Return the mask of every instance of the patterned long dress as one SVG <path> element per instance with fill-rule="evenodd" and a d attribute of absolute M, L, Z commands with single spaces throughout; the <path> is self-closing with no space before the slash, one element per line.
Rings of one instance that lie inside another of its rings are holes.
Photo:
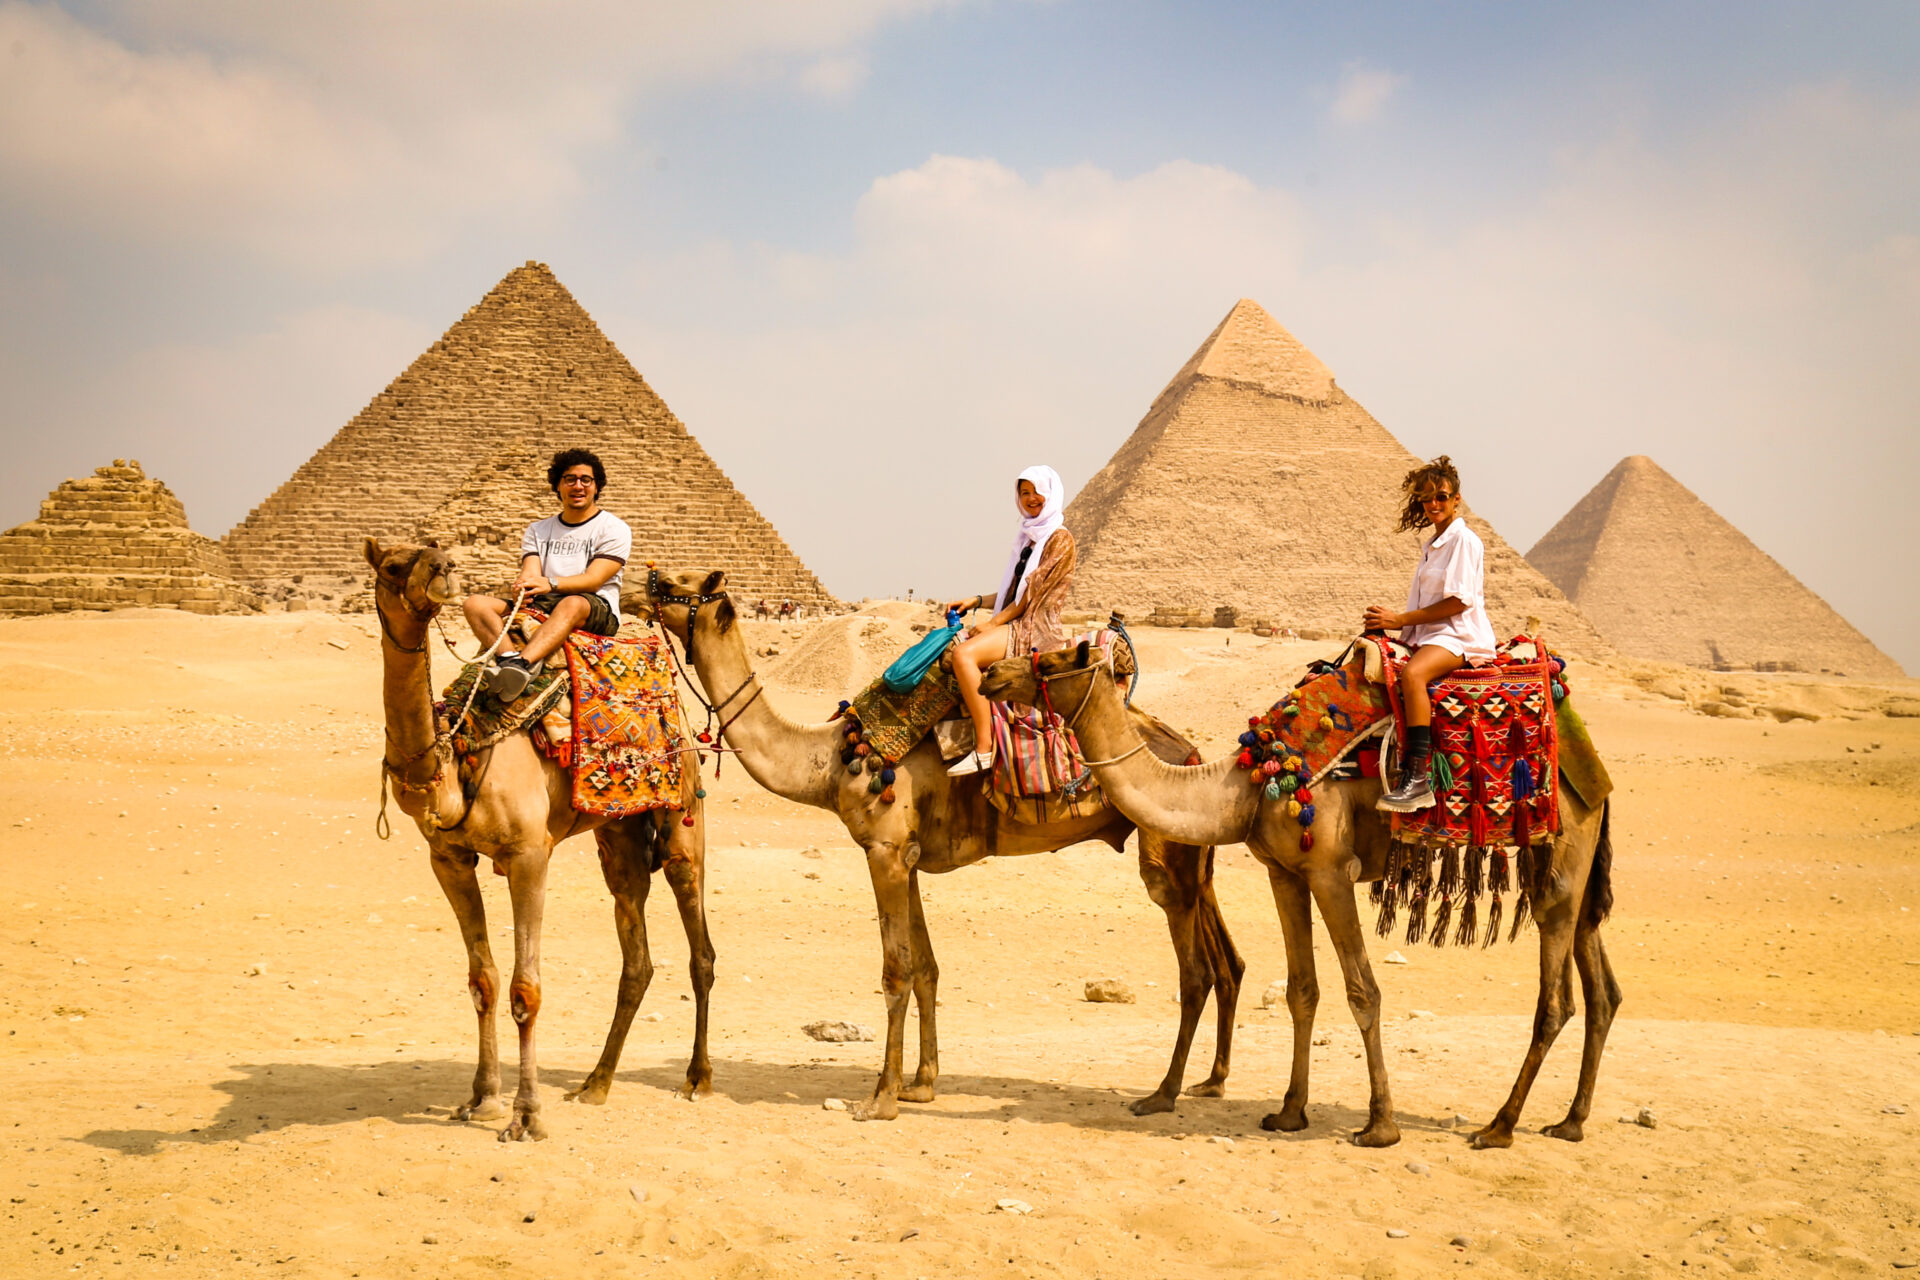
<path fill-rule="evenodd" d="M 1066 642 L 1061 617 L 1077 562 L 1077 548 L 1071 533 L 1063 527 L 1052 534 L 1041 551 L 1039 562 L 1029 570 L 1023 591 L 1028 604 L 1024 613 L 1010 624 L 1008 657 L 1022 657 L 1063 647 Z"/>

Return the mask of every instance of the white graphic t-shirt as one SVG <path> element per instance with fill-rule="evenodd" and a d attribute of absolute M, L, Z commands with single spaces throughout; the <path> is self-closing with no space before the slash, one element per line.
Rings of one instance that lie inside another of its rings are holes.
<path fill-rule="evenodd" d="M 559 514 L 537 521 L 528 527 L 523 537 L 521 554 L 539 556 L 541 573 L 550 580 L 584 573 L 592 559 L 605 558 L 617 561 L 623 568 L 596 592 L 609 603 L 617 623 L 620 619 L 619 597 L 624 566 L 631 554 L 632 535 L 628 524 L 604 510 L 577 524 L 569 524 Z"/>

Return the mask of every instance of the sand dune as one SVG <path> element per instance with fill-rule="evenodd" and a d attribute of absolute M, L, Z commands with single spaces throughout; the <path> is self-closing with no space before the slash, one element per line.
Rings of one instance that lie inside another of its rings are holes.
<path fill-rule="evenodd" d="M 473 1030 L 458 939 L 411 827 L 376 840 L 377 646 L 372 618 L 309 614 L 235 618 L 138 612 L 0 622 L 12 694 L 0 716 L 5 775 L 0 1077 L 10 1104 L 0 1274 L 889 1276 L 1430 1275 L 1866 1274 L 1920 1261 L 1920 805 L 1920 717 L 1920 686 L 1684 672 L 1645 664 L 1575 672 L 1577 695 L 1618 778 L 1616 910 L 1606 936 L 1626 993 L 1585 1144 L 1540 1136 L 1564 1112 L 1578 1059 L 1577 1024 L 1550 1059 L 1512 1151 L 1471 1152 L 1452 1118 L 1484 1122 L 1504 1096 L 1525 1045 L 1534 992 L 1534 936 L 1479 952 L 1403 947 L 1410 965 L 1378 965 L 1403 1143 L 1382 1152 L 1347 1145 L 1367 1100 L 1357 1041 L 1325 948 L 1311 1128 L 1293 1136 L 1259 1131 L 1284 1085 L 1290 1026 L 1258 1003 L 1284 965 L 1265 879 L 1242 848 L 1223 850 L 1218 878 L 1224 914 L 1249 962 L 1228 1096 L 1142 1120 L 1124 1109 L 1158 1080 L 1173 1030 L 1173 955 L 1127 854 L 1095 846 L 964 870 L 926 886 L 942 977 L 942 1097 L 887 1124 L 856 1125 L 821 1102 L 870 1088 L 878 1046 L 812 1042 L 799 1027 L 821 1017 L 880 1024 L 877 935 L 863 861 L 834 820 L 766 795 L 731 764 L 711 790 L 710 909 L 718 952 L 714 1097 L 689 1105 L 672 1097 L 692 1036 L 683 939 L 670 909 L 652 906 L 658 973 L 606 1108 L 561 1103 L 597 1055 L 618 962 L 607 902 L 587 840 L 561 847 L 547 916 L 541 1083 L 553 1139 L 517 1146 L 447 1117 L 472 1075 Z M 1143 702 L 1217 751 L 1325 645 L 1260 642 L 1238 633 L 1141 631 Z M 804 629 L 748 624 L 788 715 L 817 718 L 918 619 L 899 606 Z M 1084 1004 L 1082 982 L 1124 977 L 1139 1004 Z M 501 884 L 488 878 L 497 949 L 511 948 Z M 1658 1127 L 1618 1123 L 1647 1106 Z"/>

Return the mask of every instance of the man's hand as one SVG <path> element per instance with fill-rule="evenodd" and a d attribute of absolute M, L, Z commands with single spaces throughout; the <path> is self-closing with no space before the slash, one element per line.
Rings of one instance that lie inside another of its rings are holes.
<path fill-rule="evenodd" d="M 516 589 L 525 588 L 530 596 L 552 593 L 555 589 L 551 581 L 537 571 L 523 573 L 516 584 Z"/>
<path fill-rule="evenodd" d="M 1370 631 L 1388 631 L 1399 630 L 1404 625 L 1402 615 L 1378 605 L 1368 607 L 1365 611 L 1363 621 L 1363 629 Z"/>

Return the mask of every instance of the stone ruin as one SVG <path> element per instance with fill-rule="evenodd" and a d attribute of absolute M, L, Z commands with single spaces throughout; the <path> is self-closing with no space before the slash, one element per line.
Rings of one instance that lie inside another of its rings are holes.
<path fill-rule="evenodd" d="M 1634 455 L 1621 461 L 1527 553 L 1527 558 L 1572 598 L 1619 650 L 1631 656 L 1719 670 L 1828 672 L 1858 677 L 1899 678 L 1903 669 L 1781 565 L 1650 458 Z"/>
<path fill-rule="evenodd" d="M 544 474 L 552 453 L 572 445 L 594 450 L 609 471 L 603 506 L 633 527 L 635 545 L 624 588 L 637 591 L 647 560 L 677 569 L 724 569 L 737 599 L 790 599 L 816 613 L 839 605 L 544 264 L 531 262 L 511 272 L 225 537 L 224 542 L 240 575 L 263 588 L 321 596 L 352 591 L 345 608 L 367 600 L 363 541 L 368 534 L 390 541 L 436 537 L 453 551 L 466 588 L 497 590 L 517 572 L 519 540 L 526 525 L 559 509 Z"/>
<path fill-rule="evenodd" d="M 258 608 L 257 596 L 234 580 L 231 565 L 220 546 L 189 528 L 182 503 L 161 481 L 147 477 L 137 461 L 117 460 L 87 478 L 64 480 L 42 504 L 38 518 L 0 534 L 0 613 L 21 615 L 137 607 L 175 608 L 202 614 L 245 612 Z"/>
<path fill-rule="evenodd" d="M 1161 619 L 1161 625 L 1209 626 L 1228 616 L 1270 633 L 1342 640 L 1358 633 L 1367 604 L 1402 605 L 1424 536 L 1396 532 L 1402 477 L 1421 461 L 1338 387 L 1327 367 L 1253 300 L 1240 300 L 1160 394 L 1134 432 L 1068 506 L 1064 519 L 1078 541 L 1079 560 L 1070 607 Z M 1551 645 L 1590 657 L 1606 656 L 1609 647 L 1578 608 L 1482 519 L 1468 511 L 1463 516 L 1485 543 L 1487 604 L 1496 635 L 1503 639 L 1537 616 Z"/>

